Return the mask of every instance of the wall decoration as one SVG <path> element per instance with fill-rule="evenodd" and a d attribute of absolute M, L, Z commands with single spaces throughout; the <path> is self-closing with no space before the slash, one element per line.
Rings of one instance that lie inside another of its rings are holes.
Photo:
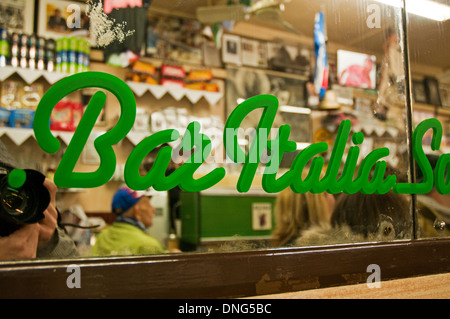
<path fill-rule="evenodd" d="M 311 59 L 311 54 L 310 50 L 298 46 L 290 45 L 282 43 L 277 43 L 267 42 L 268 52 L 268 64 L 269 68 L 276 70 L 287 72 L 300 74 L 304 75 L 309 76 L 311 72 L 311 67 L 310 63 Z"/>
<path fill-rule="evenodd" d="M 446 108 L 450 108 L 450 85 L 440 85 L 439 87 L 442 106 Z"/>
<path fill-rule="evenodd" d="M 268 70 L 257 69 L 242 67 L 227 66 L 226 102 L 227 117 L 237 105 L 246 99 L 261 94 L 271 94 L 278 98 L 280 107 L 282 106 L 305 107 L 307 103 L 306 86 L 306 81 L 302 77 L 293 75 L 289 76 L 288 75 L 282 76 L 275 72 Z M 259 121 L 261 115 L 257 109 L 246 117 L 241 127 L 244 129 L 251 127 L 255 128 Z M 301 121 L 297 123 L 293 120 L 291 132 L 295 132 L 299 134 L 296 138 L 296 141 L 301 142 L 310 141 L 310 136 L 301 136 L 305 132 Z M 280 111 L 275 120 L 274 127 L 278 127 L 286 122 Z"/>
<path fill-rule="evenodd" d="M 255 230 L 271 230 L 272 228 L 272 204 L 270 203 L 252 203 L 252 229 Z"/>
<path fill-rule="evenodd" d="M 429 104 L 437 106 L 441 106 L 441 100 L 439 88 L 439 83 L 437 79 L 433 77 L 425 77 L 424 81 L 426 96 L 427 94 L 427 100 L 428 104 Z"/>
<path fill-rule="evenodd" d="M 343 50 L 337 50 L 337 68 L 339 84 L 353 87 L 375 89 L 376 85 L 376 57 L 371 55 Z"/>
<path fill-rule="evenodd" d="M 38 35 L 48 38 L 57 38 L 74 36 L 87 38 L 94 44 L 90 30 L 90 24 L 89 19 L 86 13 L 88 8 L 87 3 L 59 0 L 39 0 L 38 27 Z M 75 23 L 75 19 L 78 8 L 80 9 L 79 23 Z"/>
<path fill-rule="evenodd" d="M 205 66 L 221 68 L 222 66 L 221 54 L 220 49 L 216 47 L 215 43 L 211 41 L 205 41 L 203 45 L 203 63 Z"/>
<path fill-rule="evenodd" d="M 203 48 L 204 38 L 202 34 L 203 25 L 194 19 L 190 19 L 164 16 L 165 17 L 152 17 L 147 23 L 146 47 L 145 52 L 147 56 L 186 63 L 199 64 L 203 64 Z"/>
<path fill-rule="evenodd" d="M 413 80 L 412 83 L 412 88 L 413 98 L 416 103 L 427 103 L 427 96 L 425 90 L 425 86 L 423 81 L 415 80 Z"/>
<path fill-rule="evenodd" d="M 241 58 L 241 38 L 238 36 L 228 34 L 224 34 L 222 38 L 222 57 L 223 63 L 230 63 L 240 65 L 242 61 Z"/>
<path fill-rule="evenodd" d="M 257 40 L 245 38 L 242 38 L 241 42 L 242 62 L 243 65 L 258 67 L 267 67 L 267 45 L 265 42 Z"/>
<path fill-rule="evenodd" d="M 106 95 L 106 90 L 96 89 L 91 88 L 88 88 L 80 90 L 81 96 L 81 103 L 83 108 L 83 112 L 84 114 L 85 110 L 89 103 L 92 97 L 97 91 L 101 91 L 105 93 Z M 103 107 L 101 111 L 95 124 L 97 126 L 105 126 L 106 124 L 106 107 Z"/>
<path fill-rule="evenodd" d="M 35 4 L 34 0 L 2 0 L 0 4 L 0 28 L 4 28 L 11 32 L 17 32 L 21 33 L 32 34 L 34 30 L 34 14 Z"/>

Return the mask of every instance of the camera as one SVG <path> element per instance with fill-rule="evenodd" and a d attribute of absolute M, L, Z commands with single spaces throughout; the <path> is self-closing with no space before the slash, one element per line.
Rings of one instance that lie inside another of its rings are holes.
<path fill-rule="evenodd" d="M 0 236 L 7 236 L 26 224 L 33 224 L 39 222 L 45 217 L 44 213 L 50 202 L 50 195 L 46 187 L 44 186 L 45 176 L 36 170 L 26 169 L 25 172 L 26 176 L 25 181 L 21 187 L 12 187 L 8 181 L 8 177 L 11 171 L 0 171 Z"/>

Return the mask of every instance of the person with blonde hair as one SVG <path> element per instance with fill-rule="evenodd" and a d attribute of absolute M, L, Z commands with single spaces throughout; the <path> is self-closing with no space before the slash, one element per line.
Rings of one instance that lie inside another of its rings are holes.
<path fill-rule="evenodd" d="M 313 226 L 322 226 L 329 225 L 334 204 L 334 199 L 333 195 L 326 193 L 315 194 L 313 193 L 294 193 L 289 187 L 279 193 L 277 197 L 275 209 L 276 219 L 276 227 L 272 235 L 273 243 L 275 247 L 289 246 L 293 245 L 297 238 L 300 237 L 302 232 Z"/>

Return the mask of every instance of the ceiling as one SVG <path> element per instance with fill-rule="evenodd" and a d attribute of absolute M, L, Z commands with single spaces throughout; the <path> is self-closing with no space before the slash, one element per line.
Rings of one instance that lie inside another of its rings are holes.
<path fill-rule="evenodd" d="M 284 20 L 292 25 L 301 35 L 295 35 L 282 32 L 276 34 L 294 40 L 298 38 L 313 45 L 314 18 L 316 12 L 321 11 L 325 13 L 327 24 L 327 34 L 331 50 L 339 48 L 345 48 L 367 53 L 381 55 L 386 32 L 390 27 L 401 31 L 401 15 L 399 10 L 387 5 L 380 4 L 372 0 L 292 0 L 285 3 L 285 10 L 282 15 Z M 408 35 L 410 54 L 410 59 L 413 64 L 425 65 L 434 69 L 438 72 L 450 71 L 450 20 L 440 23 L 413 15 L 409 15 L 408 30 Z M 150 12 L 157 11 L 188 17 L 195 17 L 196 7 L 203 6 L 225 4 L 228 0 L 153 0 L 150 7 Z M 233 31 L 247 30 L 247 35 L 252 35 L 257 38 L 268 36 L 268 32 L 259 32 L 249 33 L 249 26 L 256 24 L 281 30 L 277 24 L 270 23 L 253 18 L 246 22 L 237 23 Z M 377 4 L 380 9 L 380 28 L 369 28 L 365 22 L 374 11 L 367 11 L 370 4 Z M 436 0 L 446 4 L 450 6 L 450 0 Z"/>

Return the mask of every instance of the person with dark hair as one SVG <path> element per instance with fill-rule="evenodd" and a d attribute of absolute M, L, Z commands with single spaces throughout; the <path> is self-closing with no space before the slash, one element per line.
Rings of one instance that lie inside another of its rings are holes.
<path fill-rule="evenodd" d="M 350 194 L 343 194 L 337 199 L 334 211 L 331 218 L 331 223 L 333 227 L 348 226 L 352 232 L 365 238 L 370 240 L 374 239 L 378 240 L 389 239 L 400 239 L 410 237 L 411 226 L 410 207 L 405 195 L 389 192 L 385 194 L 364 194 L 360 193 Z"/>
<path fill-rule="evenodd" d="M 446 194 L 444 195 L 439 193 L 434 186 L 428 194 L 417 194 L 417 211 L 419 231 L 418 237 L 446 237 L 450 236 L 450 194 Z M 428 160 L 434 171 L 439 157 L 439 155 L 427 155 Z M 423 174 L 416 163 L 416 182 L 420 184 L 423 180 Z"/>
<path fill-rule="evenodd" d="M 56 31 L 61 32 L 65 31 L 67 28 L 67 23 L 63 16 L 60 9 L 56 8 L 54 11 L 54 14 L 49 17 L 47 25 L 48 29 Z"/>
<path fill-rule="evenodd" d="M 385 194 L 364 194 L 360 193 L 350 194 L 340 194 L 336 200 L 329 227 L 314 227 L 302 233 L 302 236 L 295 242 L 299 246 L 308 246 L 319 245 L 351 243 L 373 241 L 391 241 L 389 240 L 412 238 L 412 220 L 410 214 L 410 205 L 405 195 L 389 192 Z"/>
<path fill-rule="evenodd" d="M 58 213 L 55 199 L 57 188 L 55 184 L 50 180 L 46 179 L 43 185 L 48 189 L 50 196 L 50 203 L 44 213 L 45 218 L 38 223 L 24 225 L 13 233 L 7 236 L 0 237 L 0 260 L 12 260 L 42 258 L 66 258 L 79 256 L 77 248 L 73 240 L 58 224 Z M 12 156 L 11 156 L 2 142 L 0 140 L 0 169 L 7 172 L 12 170 L 18 166 Z"/>

